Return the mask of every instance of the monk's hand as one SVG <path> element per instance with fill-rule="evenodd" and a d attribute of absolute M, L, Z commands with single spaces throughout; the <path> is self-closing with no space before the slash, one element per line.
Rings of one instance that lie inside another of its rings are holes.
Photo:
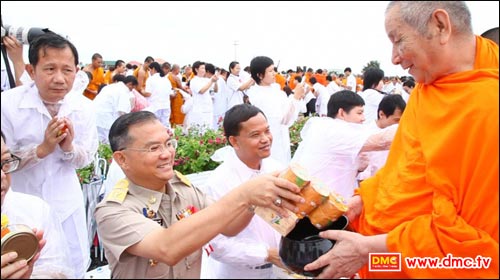
<path fill-rule="evenodd" d="M 362 268 L 368 262 L 368 250 L 362 245 L 365 241 L 366 237 L 354 232 L 339 230 L 329 230 L 327 231 L 320 232 L 320 236 L 327 239 L 336 240 L 336 243 L 330 251 L 320 257 L 315 261 L 305 266 L 304 270 L 308 271 L 318 269 L 324 267 L 323 271 L 316 278 L 336 278 L 345 277 L 350 278 Z"/>

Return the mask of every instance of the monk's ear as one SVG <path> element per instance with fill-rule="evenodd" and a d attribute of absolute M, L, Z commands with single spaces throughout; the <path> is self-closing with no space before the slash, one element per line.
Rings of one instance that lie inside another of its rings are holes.
<path fill-rule="evenodd" d="M 441 44 L 445 44 L 448 42 L 452 32 L 451 24 L 450 19 L 448 14 L 445 10 L 441 9 L 438 9 L 433 12 L 431 21 L 429 26 L 431 27 L 431 34 L 435 34 L 439 36 L 440 42 Z"/>

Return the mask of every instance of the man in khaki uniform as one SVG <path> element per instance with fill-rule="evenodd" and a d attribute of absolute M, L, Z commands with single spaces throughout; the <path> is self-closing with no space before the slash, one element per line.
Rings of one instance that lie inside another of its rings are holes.
<path fill-rule="evenodd" d="M 119 181 L 104 201 L 97 206 L 95 214 L 100 238 L 103 243 L 112 274 L 112 278 L 199 278 L 200 272 L 202 247 L 219 233 L 229 236 L 233 236 L 240 232 L 250 221 L 254 214 L 249 210 L 254 206 L 261 206 L 273 209 L 283 216 L 287 216 L 287 209 L 295 211 L 293 204 L 304 200 L 298 195 L 299 188 L 294 184 L 277 177 L 278 173 L 271 175 L 262 175 L 244 183 L 214 203 L 182 175 L 173 171 L 176 141 L 152 113 L 144 111 L 121 115 L 111 127 L 109 137 L 114 159 L 124 172 L 127 178 Z"/>

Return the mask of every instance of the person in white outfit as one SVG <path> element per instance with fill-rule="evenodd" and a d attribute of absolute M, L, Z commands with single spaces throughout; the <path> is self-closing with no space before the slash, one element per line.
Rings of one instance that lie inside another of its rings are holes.
<path fill-rule="evenodd" d="M 353 76 L 352 71 L 350 67 L 346 67 L 344 71 L 344 72 L 346 79 L 346 84 L 344 87 L 344 89 L 349 90 L 353 92 L 356 92 L 357 88 L 356 87 L 356 79 L 354 75 Z"/>
<path fill-rule="evenodd" d="M 275 82 L 274 62 L 271 58 L 263 56 L 253 58 L 250 65 L 252 78 L 257 83 L 249 89 L 247 93 L 251 104 L 262 110 L 266 116 L 274 139 L 272 149 L 271 156 L 279 161 L 286 166 L 290 162 L 291 156 L 289 128 L 297 119 L 300 109 L 303 105 L 304 92 L 304 88 L 302 84 L 298 84 L 294 90 L 294 94 L 287 97 L 286 93 L 271 85 Z"/>
<path fill-rule="evenodd" d="M 309 81 L 312 85 L 314 90 L 314 94 L 316 97 L 315 109 L 316 113 L 320 116 L 326 116 L 327 114 L 327 107 L 330 96 L 331 96 L 326 87 L 321 84 L 317 81 L 316 77 L 311 77 Z"/>
<path fill-rule="evenodd" d="M 228 92 L 229 92 L 226 81 L 229 74 L 225 69 L 219 69 L 220 72 L 218 76 L 219 77 L 217 81 L 218 91 L 217 93 L 214 93 L 213 100 L 214 111 L 213 124 L 212 128 L 216 130 L 217 129 L 222 126 L 222 122 L 225 114 L 227 110 L 228 100 Z"/>
<path fill-rule="evenodd" d="M 170 81 L 165 75 L 163 70 L 158 62 L 153 62 L 149 65 L 150 73 L 150 77 L 146 81 L 146 83 L 144 91 L 150 105 L 143 110 L 153 112 L 164 126 L 170 127 L 170 115 L 171 113 L 170 98 L 175 96 L 175 92 L 172 90 L 172 86 Z"/>
<path fill-rule="evenodd" d="M 217 84 L 218 79 L 217 75 L 213 75 L 210 79 L 205 77 L 206 71 L 204 62 L 197 61 L 192 65 L 195 77 L 190 80 L 190 88 L 192 92 L 192 107 L 187 118 L 189 122 L 187 126 L 188 128 L 196 128 L 202 134 L 208 129 L 212 128 L 213 116 L 213 102 L 210 93 L 211 89 L 215 93 L 219 92 Z"/>
<path fill-rule="evenodd" d="M 356 178 L 358 171 L 358 155 L 363 151 L 388 150 L 397 129 L 387 128 L 376 134 L 367 129 L 363 124 L 364 118 L 363 111 L 364 101 L 359 95 L 347 90 L 343 90 L 333 94 L 328 102 L 328 117 L 313 117 L 306 122 L 301 132 L 302 141 L 299 145 L 292 161 L 306 168 L 311 176 L 319 179 L 329 186 L 330 190 L 340 194 L 344 199 L 351 197 L 358 186 Z"/>
<path fill-rule="evenodd" d="M 365 122 L 366 127 L 375 133 L 380 131 L 385 128 L 393 125 L 397 126 L 405 109 L 406 104 L 401 95 L 394 94 L 392 95 L 385 95 L 379 104 L 377 112 L 378 112 L 378 117 L 376 121 Z M 381 168 L 385 165 L 389 151 L 385 150 L 383 151 L 374 151 L 365 153 L 368 160 L 368 164 L 366 169 L 358 174 L 358 180 L 363 180 L 372 176 Z"/>
<path fill-rule="evenodd" d="M 35 83 L 30 85 L 22 86 L 3 92 L 1 96 L 1 128 L 5 135 L 9 135 L 7 145 L 23 159 L 20 169 L 11 175 L 13 190 L 37 196 L 47 202 L 54 210 L 62 224 L 68 242 L 67 247 L 71 253 L 70 261 L 76 278 L 83 278 L 90 264 L 89 243 L 83 194 L 75 169 L 84 167 L 91 163 L 97 150 L 98 141 L 95 116 L 90 100 L 70 98 L 66 96 L 73 86 L 78 63 L 78 53 L 73 44 L 66 39 L 54 33 L 46 33 L 37 37 L 30 45 L 27 71 Z"/>
<path fill-rule="evenodd" d="M 138 84 L 137 80 L 133 75 L 126 77 L 120 74 L 113 76 L 113 83 L 104 87 L 93 101 L 94 108 L 96 113 L 96 121 L 98 132 L 100 142 L 109 144 L 109 140 L 108 137 L 111 126 L 118 117 L 126 113 L 129 113 L 135 103 L 135 97 L 132 91 Z"/>
<path fill-rule="evenodd" d="M 240 104 L 234 106 L 226 113 L 223 124 L 226 137 L 232 147 L 222 164 L 212 172 L 205 186 L 206 194 L 217 200 L 241 184 L 258 175 L 284 170 L 285 166 L 270 157 L 273 138 L 268 122 L 263 112 L 255 106 L 248 104 Z M 223 279 L 236 278 L 240 279 L 247 278 L 265 279 L 273 278 L 273 264 L 283 267 L 278 252 L 280 237 L 279 233 L 260 217 L 255 214 L 247 227 L 235 236 L 231 237 L 219 235 L 210 241 L 213 250 L 203 265 L 211 275 L 201 275 L 201 278 L 208 278 Z"/>
<path fill-rule="evenodd" d="M 384 71 L 378 68 L 369 68 L 364 72 L 363 83 L 363 90 L 360 94 L 365 102 L 364 110 L 365 120 L 366 123 L 370 123 L 377 120 L 379 103 L 380 103 L 385 94 L 382 90 L 384 85 L 383 81 L 384 75 Z"/>
<path fill-rule="evenodd" d="M 16 260 L 19 252 L 2 252 L 1 261 L 1 273 L 2 279 L 29 278 L 74 278 L 74 272 L 69 262 L 70 258 L 69 252 L 67 249 L 67 244 L 61 224 L 56 215 L 48 204 L 38 197 L 26 194 L 15 192 L 10 190 L 11 182 L 11 173 L 16 171 L 20 164 L 21 158 L 11 153 L 5 143 L 5 136 L 1 132 L 1 204 L 2 226 L 9 225 L 22 224 L 36 230 L 35 234 L 39 240 L 40 244 L 39 251 L 29 263 L 24 260 Z"/>
<path fill-rule="evenodd" d="M 228 109 L 235 105 L 241 104 L 244 102 L 243 98 L 249 88 L 255 84 L 253 79 L 247 75 L 245 71 L 241 71 L 241 67 L 238 61 L 232 61 L 229 66 L 229 71 L 230 73 L 227 79 L 227 86 L 229 90 L 228 103 Z"/>

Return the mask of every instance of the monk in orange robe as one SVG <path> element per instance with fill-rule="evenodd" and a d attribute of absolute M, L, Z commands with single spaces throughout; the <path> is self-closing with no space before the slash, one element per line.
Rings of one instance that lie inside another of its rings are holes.
<path fill-rule="evenodd" d="M 95 53 L 92 57 L 92 63 L 84 68 L 84 72 L 85 71 L 92 73 L 92 79 L 89 83 L 87 87 L 84 91 L 83 95 L 92 100 L 95 98 L 98 93 L 99 88 L 104 82 L 104 70 L 102 67 L 103 58 L 99 53 Z"/>
<path fill-rule="evenodd" d="M 137 78 L 138 82 L 138 85 L 136 86 L 136 90 L 142 95 L 145 96 L 145 88 L 146 82 L 149 77 L 149 66 L 154 60 L 151 56 L 147 56 L 144 61 L 144 64 L 140 67 L 138 67 L 135 71 L 134 69 L 133 75 Z"/>
<path fill-rule="evenodd" d="M 182 83 L 178 76 L 180 72 L 180 66 L 177 64 L 173 64 L 171 72 L 167 76 L 171 83 L 172 87 L 176 92 L 175 96 L 171 98 L 171 109 L 170 122 L 172 127 L 175 127 L 177 125 L 183 125 L 185 116 L 180 107 L 184 104 L 184 100 L 181 94 L 177 89 L 181 89 L 185 91 L 190 90 L 186 87 L 183 87 Z"/>
<path fill-rule="evenodd" d="M 275 78 L 276 84 L 277 82 L 280 86 L 280 89 L 283 90 L 283 88 L 284 88 L 286 84 L 286 80 L 284 76 L 280 73 L 278 72 L 277 67 L 275 67 L 275 71 L 276 73 Z"/>
<path fill-rule="evenodd" d="M 390 3 L 386 12 L 386 31 L 393 45 L 392 62 L 408 69 L 418 83 L 412 93 L 392 144 L 386 164 L 375 176 L 362 182 L 357 194 L 349 199 L 347 216 L 351 219 L 351 226 L 358 232 L 340 231 L 327 231 L 320 233 L 321 237 L 338 240 L 332 250 L 305 267 L 307 271 L 326 266 L 318 278 L 350 277 L 358 271 L 363 278 L 499 278 L 499 74 L 499 48 L 495 43 L 472 33 L 471 16 L 466 5 L 457 1 L 441 3 L 431 2 L 396 1 Z M 384 271 L 369 257 L 369 253 L 400 253 L 401 261 L 390 271 Z M 428 267 L 417 268 L 411 265 L 416 257 L 421 263 L 431 257 L 445 268 Z M 421 26 L 405 22 L 404 18 L 428 24 L 417 30 Z M 451 266 L 451 260 L 463 263 L 461 268 Z M 430 14 L 413 12 L 428 10 Z"/>

